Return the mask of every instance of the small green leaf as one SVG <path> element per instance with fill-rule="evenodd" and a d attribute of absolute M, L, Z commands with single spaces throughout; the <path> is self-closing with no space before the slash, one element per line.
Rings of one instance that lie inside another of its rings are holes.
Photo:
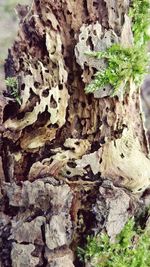
<path fill-rule="evenodd" d="M 5 79 L 6 86 L 7 86 L 11 97 L 13 97 L 20 106 L 21 104 L 21 99 L 19 94 L 18 81 L 16 77 L 7 77 L 6 81 Z"/>

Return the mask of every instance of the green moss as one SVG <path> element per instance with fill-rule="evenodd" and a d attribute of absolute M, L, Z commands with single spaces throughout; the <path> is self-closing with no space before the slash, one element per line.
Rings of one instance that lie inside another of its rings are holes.
<path fill-rule="evenodd" d="M 21 104 L 21 99 L 19 93 L 18 81 L 16 77 L 7 77 L 7 79 L 5 81 L 6 85 L 8 88 L 9 93 L 12 98 L 13 98 L 17 101 L 20 106 Z"/>
<path fill-rule="evenodd" d="M 92 237 L 87 237 L 87 244 L 84 249 L 78 248 L 78 255 L 82 261 L 90 261 L 93 267 L 150 267 L 150 229 L 141 230 L 136 228 L 133 220 L 129 220 L 120 234 L 118 235 L 115 243 L 111 243 L 107 234 L 103 234 Z"/>
<path fill-rule="evenodd" d="M 139 47 L 144 44 L 148 45 L 147 44 L 148 39 L 149 41 L 148 28 L 150 25 L 150 1 L 148 0 L 133 0 L 129 11 L 129 16 L 131 17 L 132 21 L 132 30 L 134 35 L 134 39 L 136 46 L 138 43 Z"/>
<path fill-rule="evenodd" d="M 102 88 L 108 85 L 108 84 L 112 86 L 114 90 L 113 91 L 113 95 L 115 95 L 118 91 L 121 86 L 123 91 L 127 91 L 126 90 L 129 86 L 129 81 L 132 80 L 138 85 L 140 85 L 147 70 L 147 56 L 146 52 L 144 48 L 141 48 L 139 53 L 139 48 L 135 47 L 131 48 L 124 48 L 119 45 L 113 45 L 104 52 L 98 52 L 92 53 L 92 56 L 94 56 L 99 59 L 103 58 L 107 59 L 107 64 L 108 64 L 107 68 L 102 71 L 98 71 L 95 75 L 95 79 L 85 88 L 86 93 L 90 93 L 100 88 Z"/>
<path fill-rule="evenodd" d="M 85 93 L 91 93 L 101 88 L 101 89 L 110 84 L 113 89 L 113 97 L 121 89 L 124 93 L 129 87 L 130 80 L 133 80 L 137 86 L 140 86 L 143 80 L 143 78 L 148 71 L 148 62 L 147 43 L 149 38 L 148 33 L 148 28 L 150 20 L 150 15 L 149 11 L 150 9 L 150 4 L 149 0 L 134 0 L 131 7 L 130 6 L 129 14 L 132 19 L 132 29 L 134 37 L 134 45 L 129 48 L 125 48 L 118 44 L 114 44 L 105 51 L 101 52 L 95 52 L 85 53 L 88 55 L 100 59 L 104 58 L 107 63 L 107 67 L 103 70 L 96 73 L 94 79 L 89 85 L 85 87 Z"/>

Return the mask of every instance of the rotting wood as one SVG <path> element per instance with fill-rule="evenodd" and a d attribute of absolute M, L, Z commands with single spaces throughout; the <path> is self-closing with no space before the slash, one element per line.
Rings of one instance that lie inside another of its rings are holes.
<path fill-rule="evenodd" d="M 6 76 L 13 76 L 18 77 L 20 94 L 22 101 L 21 107 L 5 93 L 7 101 L 3 108 L 1 136 L 2 144 L 1 152 L 6 183 L 2 184 L 2 195 L 0 195 L 2 218 L 0 222 L 1 248 L 0 256 L 3 267 L 20 267 L 25 263 L 27 267 L 42 266 L 65 266 L 70 267 L 79 266 L 75 252 L 77 245 L 83 243 L 87 234 L 95 231 L 99 231 L 105 226 L 112 240 L 117 233 L 113 227 L 116 222 L 120 231 L 129 217 L 137 210 L 140 195 L 134 196 L 131 191 L 124 189 L 125 187 L 134 192 L 142 191 L 149 186 L 150 173 L 149 148 L 142 120 L 139 98 L 139 92 L 132 91 L 135 84 L 131 84 L 131 92 L 122 101 L 117 97 L 109 98 L 110 88 L 106 88 L 103 92 L 87 95 L 84 91 L 85 84 L 89 83 L 96 69 L 101 69 L 100 62 L 94 59 L 88 59 L 83 53 L 92 49 L 100 49 L 106 47 L 122 38 L 127 44 L 133 42 L 129 24 L 126 16 L 129 5 L 129 1 L 117 1 L 50 0 L 35 0 L 28 14 L 21 11 L 19 5 L 19 13 L 21 17 L 19 33 L 7 59 L 5 67 Z M 116 208 L 125 214 L 120 220 L 120 214 L 113 214 Z M 127 40 L 123 39 L 127 32 L 129 33 Z M 126 21 L 121 21 L 124 15 Z M 112 222 L 110 217 L 114 215 Z"/>

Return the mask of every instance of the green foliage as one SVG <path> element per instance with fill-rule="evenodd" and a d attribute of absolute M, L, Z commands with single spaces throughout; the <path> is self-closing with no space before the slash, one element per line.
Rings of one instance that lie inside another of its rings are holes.
<path fill-rule="evenodd" d="M 98 59 L 105 59 L 107 66 L 104 70 L 97 72 L 93 81 L 89 85 L 85 87 L 85 93 L 91 93 L 110 84 L 113 89 L 113 94 L 111 95 L 116 95 L 120 88 L 125 93 L 131 80 L 133 80 L 138 86 L 141 85 L 144 75 L 147 73 L 148 67 L 147 43 L 148 39 L 148 26 L 150 21 L 149 17 L 150 13 L 149 12 L 150 4 L 149 0 L 134 0 L 132 6 L 129 11 L 129 14 L 132 19 L 132 29 L 134 37 L 134 45 L 129 48 L 125 48 L 118 44 L 114 44 L 105 51 L 99 52 L 95 52 L 85 53 L 88 55 L 94 57 Z"/>
<path fill-rule="evenodd" d="M 90 93 L 100 88 L 103 88 L 109 84 L 110 85 L 114 88 L 113 95 L 115 95 L 121 86 L 125 91 L 128 86 L 130 80 L 133 80 L 137 85 L 141 84 L 143 77 L 143 76 L 146 72 L 147 66 L 147 55 L 144 48 L 141 48 L 139 53 L 139 48 L 135 47 L 129 48 L 124 48 L 119 45 L 120 44 L 115 44 L 109 48 L 104 52 L 93 52 L 91 55 L 99 59 L 104 58 L 107 60 L 107 68 L 102 71 L 98 71 L 95 75 L 95 79 L 85 88 L 86 93 Z"/>
<path fill-rule="evenodd" d="M 11 97 L 12 97 L 17 101 L 19 105 L 21 105 L 21 101 L 19 93 L 18 82 L 17 78 L 15 77 L 7 77 L 6 81 L 5 79 L 6 86 L 7 86 Z"/>
<path fill-rule="evenodd" d="M 93 237 L 87 237 L 87 246 L 83 249 L 79 248 L 78 251 L 79 258 L 85 261 L 90 261 L 93 267 L 150 267 L 150 229 L 140 230 L 142 229 L 135 229 L 134 220 L 129 220 L 120 234 L 118 235 L 115 243 L 111 243 L 108 236 L 105 234 L 98 235 Z"/>
<path fill-rule="evenodd" d="M 144 44 L 147 44 L 148 39 L 149 41 L 148 29 L 150 22 L 150 12 L 149 14 L 150 8 L 150 1 L 148 0 L 133 0 L 129 12 L 129 14 L 132 19 L 132 29 L 134 36 L 135 44 L 140 46 Z"/>

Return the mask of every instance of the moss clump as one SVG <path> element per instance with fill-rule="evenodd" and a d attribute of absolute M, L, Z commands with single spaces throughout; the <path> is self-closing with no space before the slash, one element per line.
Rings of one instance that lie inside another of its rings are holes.
<path fill-rule="evenodd" d="M 130 219 L 122 231 L 117 237 L 115 243 L 111 243 L 107 234 L 103 234 L 92 237 L 87 237 L 87 244 L 84 249 L 78 248 L 78 255 L 82 261 L 90 261 L 92 267 L 150 267 L 150 229 L 146 228 L 145 230 L 137 229 L 135 228 L 134 220 Z"/>
<path fill-rule="evenodd" d="M 147 43 L 149 39 L 148 33 L 148 28 L 150 20 L 150 4 L 149 0 L 134 0 L 131 7 L 130 6 L 129 14 L 132 20 L 132 28 L 134 39 L 134 45 L 129 48 L 125 48 L 118 44 L 114 44 L 109 48 L 105 51 L 99 52 L 94 52 L 86 53 L 90 56 L 100 59 L 104 58 L 108 64 L 105 70 L 99 71 L 95 74 L 95 78 L 89 85 L 85 87 L 85 93 L 91 93 L 110 84 L 113 89 L 113 96 L 117 94 L 120 89 L 125 93 L 131 80 L 138 86 L 141 85 L 144 76 L 147 72 L 148 68 L 148 62 Z"/>
<path fill-rule="evenodd" d="M 142 46 L 146 44 L 147 46 L 147 41 L 149 40 L 148 29 L 150 25 L 150 1 L 148 0 L 133 0 L 129 11 L 129 16 L 131 17 L 132 21 L 132 29 L 134 37 L 135 44 L 141 46 L 142 44 Z"/>
<path fill-rule="evenodd" d="M 8 88 L 8 89 L 10 96 L 11 97 L 15 99 L 20 106 L 21 104 L 21 99 L 19 94 L 18 81 L 16 77 L 7 77 L 7 79 L 5 81 L 6 85 Z"/>
<path fill-rule="evenodd" d="M 95 75 L 95 79 L 85 88 L 86 93 L 90 93 L 93 92 L 98 89 L 103 88 L 109 84 L 113 87 L 113 95 L 115 95 L 121 87 L 125 91 L 128 87 L 130 79 L 131 80 L 132 80 L 138 85 L 140 85 L 143 79 L 143 75 L 145 75 L 147 67 L 147 53 L 146 53 L 144 48 L 140 48 L 140 52 L 138 47 L 128 48 L 124 48 L 119 45 L 116 44 L 107 49 L 105 52 L 93 52 L 91 55 L 99 59 L 104 58 L 107 60 L 107 64 L 108 64 L 107 68 L 102 71 L 98 71 Z"/>

